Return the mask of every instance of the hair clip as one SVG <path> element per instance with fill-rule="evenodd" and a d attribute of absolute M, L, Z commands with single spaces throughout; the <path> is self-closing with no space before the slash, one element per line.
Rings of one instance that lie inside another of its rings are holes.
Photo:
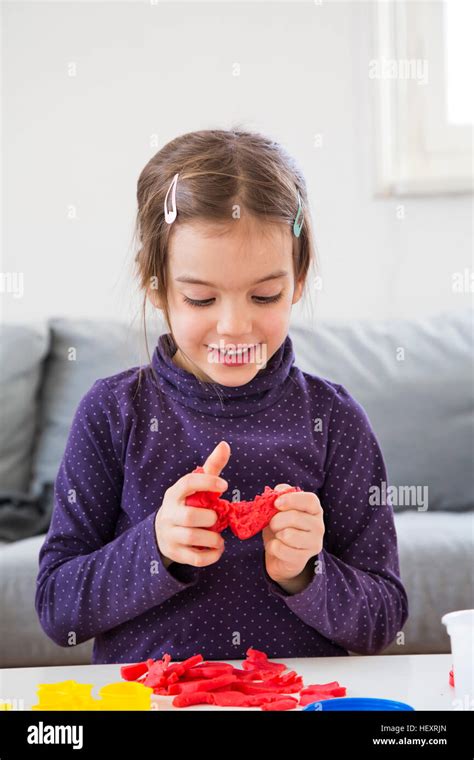
<path fill-rule="evenodd" d="M 302 206 L 299 192 L 297 190 L 298 198 L 298 209 L 296 217 L 294 222 L 293 229 L 294 235 L 298 238 L 301 232 L 304 220 L 303 219 L 299 225 L 298 222 L 301 215 L 302 217 Z"/>
<path fill-rule="evenodd" d="M 179 175 L 180 174 L 176 173 L 168 189 L 165 199 L 164 204 L 164 208 L 165 220 L 168 224 L 172 224 L 176 218 L 177 214 L 176 199 L 176 190 L 177 180 Z M 167 206 L 167 202 L 169 194 L 172 189 L 172 210 L 168 212 Z"/>

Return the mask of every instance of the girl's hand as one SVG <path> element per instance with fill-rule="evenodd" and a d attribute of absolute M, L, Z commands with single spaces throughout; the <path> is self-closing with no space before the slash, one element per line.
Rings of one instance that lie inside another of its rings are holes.
<path fill-rule="evenodd" d="M 288 493 L 275 500 L 274 506 L 281 511 L 272 518 L 268 526 L 263 529 L 262 533 L 265 551 L 265 564 L 268 575 L 277 583 L 297 582 L 297 578 L 302 574 L 309 559 L 321 552 L 323 545 L 323 538 L 325 530 L 323 518 L 323 510 L 316 493 L 300 491 Z M 288 484 L 278 484 L 274 490 L 283 490 L 290 487 Z"/>
<path fill-rule="evenodd" d="M 230 458 L 230 445 L 222 440 L 210 454 L 203 466 L 205 473 L 190 473 L 183 476 L 165 492 L 163 502 L 155 517 L 155 529 L 156 539 L 166 568 L 173 562 L 201 567 L 210 565 L 219 560 L 224 550 L 224 540 L 218 532 L 208 530 L 216 521 L 217 515 L 214 510 L 196 507 L 190 508 L 184 504 L 187 496 L 197 491 L 212 491 L 222 493 L 227 489 L 228 485 L 226 481 L 218 477 L 221 471 Z M 199 546 L 209 547 L 200 551 Z"/>

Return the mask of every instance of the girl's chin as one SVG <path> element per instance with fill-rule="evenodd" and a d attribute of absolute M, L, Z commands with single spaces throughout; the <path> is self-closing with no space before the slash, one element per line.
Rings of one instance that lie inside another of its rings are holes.
<path fill-rule="evenodd" d="M 234 386 L 249 383 L 257 374 L 260 368 L 254 363 L 252 364 L 243 364 L 231 366 L 222 364 L 208 364 L 203 370 L 216 382 L 222 385 Z"/>

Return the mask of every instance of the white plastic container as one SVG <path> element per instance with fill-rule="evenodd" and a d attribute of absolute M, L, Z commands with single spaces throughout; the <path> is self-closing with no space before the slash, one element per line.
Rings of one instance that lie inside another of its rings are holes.
<path fill-rule="evenodd" d="M 441 617 L 441 622 L 447 627 L 447 631 L 450 637 L 453 662 L 454 685 L 456 698 L 456 708 L 474 710 L 474 609 L 468 609 L 450 612 Z"/>

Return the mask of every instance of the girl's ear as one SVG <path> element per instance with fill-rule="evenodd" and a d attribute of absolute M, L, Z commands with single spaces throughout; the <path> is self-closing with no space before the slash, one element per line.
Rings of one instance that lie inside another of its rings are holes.
<path fill-rule="evenodd" d="M 299 301 L 302 295 L 304 286 L 304 280 L 300 280 L 300 281 L 296 283 L 293 296 L 292 303 L 293 304 Z"/>
<path fill-rule="evenodd" d="M 158 294 L 156 289 L 151 286 L 147 287 L 147 298 L 152 304 L 155 308 L 162 309 L 163 307 L 161 300 Z"/>

